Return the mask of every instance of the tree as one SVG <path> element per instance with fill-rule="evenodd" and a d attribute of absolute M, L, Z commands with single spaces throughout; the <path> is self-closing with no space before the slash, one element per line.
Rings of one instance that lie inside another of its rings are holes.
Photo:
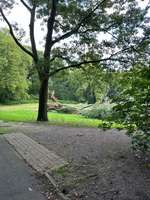
<path fill-rule="evenodd" d="M 18 100 L 27 98 L 28 94 L 27 96 L 28 83 L 26 79 L 27 71 L 27 66 L 31 63 L 31 59 L 27 55 L 20 51 L 20 49 L 16 46 L 14 42 L 10 36 L 7 30 L 2 30 L 4 31 L 0 31 L 0 102 L 5 102 L 11 100 Z"/>
<path fill-rule="evenodd" d="M 52 77 L 50 83 L 50 87 L 49 85 L 50 90 L 55 90 L 55 93 L 58 98 L 58 99 L 65 100 L 69 100 L 73 101 L 82 102 L 95 103 L 95 100 L 100 101 L 102 97 L 106 92 L 107 87 L 108 84 L 106 78 L 105 79 L 106 73 L 101 68 L 101 70 L 95 66 L 88 65 L 87 67 L 86 65 L 86 70 L 80 69 L 77 70 L 63 71 L 56 75 Z"/>
<path fill-rule="evenodd" d="M 40 83 L 39 98 L 38 121 L 48 121 L 47 112 L 48 83 L 49 77 L 50 77 L 59 72 L 71 68 L 80 68 L 89 64 L 99 64 L 101 65 L 115 68 L 119 66 L 128 67 L 136 60 L 144 58 L 145 54 L 143 55 L 141 52 L 137 51 L 138 47 L 143 44 L 147 40 L 149 36 L 148 32 L 149 30 L 146 25 L 148 23 L 147 16 L 149 5 L 143 10 L 139 7 L 136 0 L 55 0 L 19 0 L 30 13 L 30 21 L 29 26 L 30 32 L 31 50 L 22 45 L 15 32 L 17 31 L 22 37 L 23 33 L 17 26 L 10 23 L 6 15 L 6 10 L 12 8 L 16 0 L 1 0 L 0 7 L 0 12 L 3 19 L 7 24 L 10 30 L 10 33 L 17 45 L 25 52 L 33 58 L 34 65 L 38 73 Z M 34 27 L 36 18 L 40 18 L 46 26 L 47 28 L 45 40 L 45 45 L 42 58 L 39 56 L 37 51 L 35 38 Z M 63 61 L 63 66 L 60 67 L 52 65 L 54 61 L 60 59 Z M 110 35 L 110 39 L 103 39 L 104 35 Z M 142 34 L 138 34 L 140 29 Z"/>
<path fill-rule="evenodd" d="M 81 82 L 78 81 L 78 78 L 74 72 L 76 71 L 63 71 L 53 77 L 51 80 L 50 91 L 55 90 L 55 94 L 58 99 L 63 100 L 78 101 L 79 103 L 79 97 L 76 92 L 77 92 L 78 87 L 80 86 Z M 75 77 L 76 76 L 76 79 Z"/>

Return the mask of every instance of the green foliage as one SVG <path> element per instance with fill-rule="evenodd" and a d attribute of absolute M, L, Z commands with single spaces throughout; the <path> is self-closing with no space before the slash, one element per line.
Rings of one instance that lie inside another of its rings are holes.
<path fill-rule="evenodd" d="M 136 131 L 131 135 L 132 139 L 132 146 L 134 150 L 140 149 L 139 150 L 144 152 L 150 150 L 150 135 L 149 135 L 142 131 Z"/>
<path fill-rule="evenodd" d="M 95 88 L 91 88 L 93 87 L 89 84 L 85 90 L 84 92 L 84 96 L 87 101 L 88 104 L 92 104 L 96 103 L 96 97 L 94 89 Z"/>
<path fill-rule="evenodd" d="M 117 106 L 115 106 L 114 111 L 115 111 L 115 115 L 119 121 L 123 122 L 124 124 L 128 125 L 128 129 L 131 136 L 133 140 L 132 139 L 133 146 L 134 148 L 139 149 L 143 151 L 147 151 L 150 150 L 150 67 L 143 64 L 142 66 L 140 65 L 134 66 L 129 72 L 125 74 L 123 82 L 127 82 L 126 88 L 124 90 L 116 99 L 118 102 Z"/>
<path fill-rule="evenodd" d="M 99 124 L 98 128 L 99 126 L 99 128 L 103 128 L 104 130 L 112 128 L 112 124 L 114 123 L 105 121 L 103 123 Z"/>
<path fill-rule="evenodd" d="M 37 98 L 39 91 L 40 83 L 37 72 L 36 73 L 35 68 L 34 70 L 32 65 L 31 69 L 29 66 L 28 71 L 28 86 L 29 84 L 28 93 L 29 95 L 34 97 L 35 95 Z"/>
<path fill-rule="evenodd" d="M 80 112 L 83 116 L 90 118 L 102 119 L 104 120 L 111 119 L 112 117 L 112 112 L 113 104 L 108 104 L 110 103 L 101 104 L 98 103 L 94 104 L 94 105 L 84 109 Z"/>
<path fill-rule="evenodd" d="M 118 67 L 118 62 L 125 66 L 129 66 L 129 59 L 135 57 L 133 58 L 139 59 L 142 55 L 139 56 L 141 48 L 145 49 L 145 41 L 149 32 L 149 24 L 148 17 L 149 5 L 145 7 L 145 9 L 140 8 L 137 0 L 108 0 L 104 1 L 92 0 L 73 0 L 69 1 L 63 0 L 58 1 L 34 0 L 25 0 L 25 5 L 31 7 L 36 6 L 36 18 L 41 19 L 41 29 L 45 30 L 47 23 L 48 16 L 53 7 L 53 3 L 55 3 L 56 11 L 55 23 L 50 32 L 54 33 L 52 36 L 52 46 L 54 41 L 60 38 L 60 36 L 65 35 L 65 37 L 62 37 L 61 43 L 53 47 L 51 56 L 59 60 L 63 60 L 63 64 L 78 63 L 79 61 L 90 60 L 96 60 L 100 59 L 106 55 L 109 55 L 109 52 L 114 52 L 118 49 L 126 49 L 126 51 L 122 51 L 114 56 L 107 62 L 102 61 L 103 66 L 112 67 Z M 11 9 L 15 5 L 14 0 L 1 0 L 0 7 L 4 9 Z M 133 47 L 138 48 L 139 52 L 138 57 Z M 104 34 L 109 37 L 103 39 L 99 37 Z M 139 34 L 139 30 L 143 31 L 143 35 Z M 15 30 L 21 30 L 17 25 Z M 69 38 L 69 42 L 64 41 Z M 53 68 L 49 67 L 49 69 L 53 71 Z M 51 64 L 56 61 L 52 60 Z M 48 66 L 44 66 L 45 70 Z"/>
<path fill-rule="evenodd" d="M 31 99 L 31 95 L 28 99 L 24 99 L 14 100 L 4 100 L 6 101 L 2 104 L 7 105 L 12 105 L 25 104 L 38 103 L 38 99 L 34 97 L 32 98 Z"/>
<path fill-rule="evenodd" d="M 81 82 L 77 81 L 79 80 L 77 75 L 75 79 L 76 72 L 63 72 L 59 74 L 51 79 L 51 82 L 50 89 L 55 90 L 55 94 L 57 98 L 63 100 L 80 101 L 82 97 L 79 95 L 82 94 L 78 91 L 80 86 Z"/>
<path fill-rule="evenodd" d="M 94 66 L 89 65 L 88 67 L 87 65 L 87 70 L 83 71 L 82 69 L 62 72 L 51 78 L 49 85 L 50 90 L 55 90 L 55 94 L 58 99 L 64 100 L 68 100 L 72 101 L 81 102 L 95 103 L 97 99 L 99 101 L 100 101 L 107 91 L 108 84 L 106 79 L 105 76 L 106 72 L 104 72 L 101 68 L 99 69 Z"/>
<path fill-rule="evenodd" d="M 12 40 L 9 35 L 7 31 L 7 30 L 0 32 L 0 102 L 5 102 L 11 100 L 15 100 L 26 99 L 28 96 L 27 92 L 28 86 L 27 79 L 26 81 L 27 71 L 27 65 L 29 65 L 31 60 L 28 57 L 28 56 L 21 52 L 16 45 Z"/>

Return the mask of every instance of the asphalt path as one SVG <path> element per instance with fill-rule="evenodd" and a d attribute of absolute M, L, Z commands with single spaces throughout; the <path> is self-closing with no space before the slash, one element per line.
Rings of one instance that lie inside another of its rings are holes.
<path fill-rule="evenodd" d="M 0 137 L 0 200 L 46 200 L 46 197 L 44 197 L 40 189 L 41 188 L 39 182 L 34 174 L 34 172 L 19 156 L 16 152 L 7 142 L 1 135 Z"/>

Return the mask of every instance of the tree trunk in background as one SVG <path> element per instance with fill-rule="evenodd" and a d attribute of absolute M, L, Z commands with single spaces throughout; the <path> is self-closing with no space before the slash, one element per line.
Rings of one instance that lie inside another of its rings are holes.
<path fill-rule="evenodd" d="M 44 78 L 46 79 L 42 79 L 40 82 L 39 98 L 39 103 L 38 114 L 37 121 L 48 121 L 47 109 L 48 93 L 48 78 Z"/>

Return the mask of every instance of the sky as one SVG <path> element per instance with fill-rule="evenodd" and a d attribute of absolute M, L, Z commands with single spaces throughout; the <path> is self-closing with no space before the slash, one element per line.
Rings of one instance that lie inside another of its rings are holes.
<path fill-rule="evenodd" d="M 19 4 L 18 5 L 15 5 L 13 9 L 12 9 L 10 14 L 7 16 L 10 22 L 13 23 L 17 22 L 19 26 L 25 30 L 27 34 L 25 35 L 29 35 L 29 28 L 30 14 L 28 10 L 20 3 L 19 2 L 19 0 L 17 0 L 15 1 Z M 38 49 L 42 49 L 41 40 L 42 42 L 44 35 L 42 30 L 41 32 L 40 21 L 37 21 L 35 24 L 35 33 L 39 33 L 37 34 L 35 34 L 35 38 L 37 42 L 37 47 Z M 30 44 L 28 40 L 30 38 L 26 37 L 23 42 L 29 44 Z M 4 22 L 0 24 L 0 27 L 7 27 L 6 23 Z"/>
<path fill-rule="evenodd" d="M 11 12 L 8 16 L 8 18 L 11 23 L 16 22 L 25 30 L 27 34 L 25 35 L 28 35 L 29 27 L 29 17 L 30 19 L 29 11 L 21 4 L 19 0 L 16 0 L 18 4 L 19 5 L 15 5 Z M 35 26 L 35 33 L 39 33 L 34 35 L 37 42 L 37 48 L 40 50 L 44 49 L 42 48 L 43 44 L 42 43 L 44 35 L 45 32 L 42 31 L 40 25 L 40 21 L 36 21 Z M 149 3 L 150 3 L 150 0 L 138 0 L 139 5 L 143 8 Z M 1 23 L 0 24 L 0 28 L 3 27 L 7 27 L 7 25 L 3 22 Z M 24 43 L 30 44 L 27 37 L 26 37 L 23 42 Z"/>

